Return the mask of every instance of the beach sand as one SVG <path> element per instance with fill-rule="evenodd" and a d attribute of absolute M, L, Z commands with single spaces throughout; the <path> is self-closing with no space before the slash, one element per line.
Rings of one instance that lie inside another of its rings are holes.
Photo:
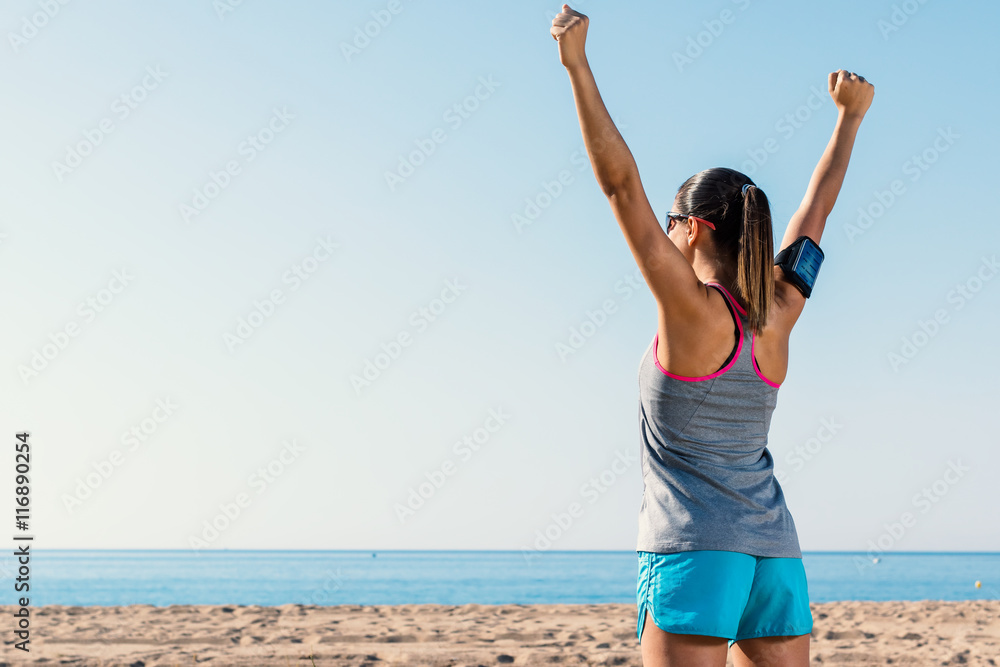
<path fill-rule="evenodd" d="M 33 610 L 29 655 L 13 648 L 12 606 L 2 608 L 11 630 L 4 630 L 4 652 L 0 665 L 153 666 L 226 665 L 326 666 L 353 665 L 474 666 L 513 665 L 642 665 L 635 631 L 636 607 L 630 604 L 552 605 L 447 605 L 308 606 L 291 604 L 277 607 L 245 606 L 168 606 L 91 607 L 47 606 Z M 1000 665 L 1000 600 L 953 602 L 838 602 L 813 604 L 812 661 L 814 665 Z"/>

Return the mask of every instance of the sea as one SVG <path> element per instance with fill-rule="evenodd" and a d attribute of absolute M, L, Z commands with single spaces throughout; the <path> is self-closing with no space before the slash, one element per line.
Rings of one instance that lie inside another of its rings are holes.
<path fill-rule="evenodd" d="M 33 550 L 27 580 L 31 605 L 167 605 L 200 604 L 273 606 L 292 603 L 311 605 L 482 604 L 635 603 L 638 560 L 635 551 L 339 551 L 143 550 L 113 551 Z M 1000 553 L 884 553 L 876 558 L 864 553 L 838 552 L 804 552 L 803 557 L 811 601 L 868 600 L 1000 600 Z M 0 574 L 7 604 L 17 604 L 18 562 L 9 555 L 0 559 Z"/>

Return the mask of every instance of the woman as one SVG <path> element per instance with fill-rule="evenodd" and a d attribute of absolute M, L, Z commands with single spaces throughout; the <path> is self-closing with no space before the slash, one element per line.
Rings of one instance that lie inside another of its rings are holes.
<path fill-rule="evenodd" d="M 807 298 L 775 263 L 769 207 L 766 195 L 744 174 L 725 168 L 709 169 L 689 178 L 676 194 L 665 233 L 646 198 L 633 157 L 603 104 L 584 51 L 589 19 L 565 5 L 550 29 L 570 78 L 584 140 L 594 172 L 658 306 L 658 331 L 642 359 L 639 374 L 640 423 L 644 493 L 639 519 L 638 633 L 644 666 L 724 667 L 731 646 L 735 666 L 808 667 L 812 619 L 796 529 L 773 471 L 773 460 L 765 444 L 778 389 L 786 374 L 789 336 Z M 804 200 L 787 227 L 782 250 L 804 235 L 818 244 L 842 184 L 858 128 L 874 96 L 874 86 L 853 73 L 842 70 L 829 75 L 829 91 L 840 113 L 833 136 L 811 179 Z"/>

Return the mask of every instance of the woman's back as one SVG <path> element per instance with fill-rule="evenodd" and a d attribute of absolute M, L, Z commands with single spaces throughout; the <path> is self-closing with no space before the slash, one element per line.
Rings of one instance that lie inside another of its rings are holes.
<path fill-rule="evenodd" d="M 735 348 L 723 367 L 706 376 L 688 377 L 666 371 L 657 360 L 658 332 L 644 354 L 639 370 L 641 457 L 644 491 L 639 520 L 638 550 L 665 553 L 695 550 L 724 550 L 769 557 L 801 557 L 795 525 L 773 471 L 773 460 L 766 446 L 779 385 L 764 377 L 754 362 L 755 337 L 748 327 L 745 312 L 722 285 L 710 283 L 726 299 L 738 336 Z"/>

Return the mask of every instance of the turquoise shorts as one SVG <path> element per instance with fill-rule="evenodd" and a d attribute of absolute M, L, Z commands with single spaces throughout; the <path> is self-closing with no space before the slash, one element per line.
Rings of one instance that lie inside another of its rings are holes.
<path fill-rule="evenodd" d="M 656 627 L 670 633 L 703 635 L 728 638 L 730 647 L 737 640 L 760 637 L 805 635 L 812 632 L 813 620 L 809 604 L 806 576 L 801 558 L 780 558 L 760 557 L 729 551 L 702 550 L 665 554 L 639 551 L 637 596 L 638 614 L 638 636 L 640 640 L 648 608 Z"/>

